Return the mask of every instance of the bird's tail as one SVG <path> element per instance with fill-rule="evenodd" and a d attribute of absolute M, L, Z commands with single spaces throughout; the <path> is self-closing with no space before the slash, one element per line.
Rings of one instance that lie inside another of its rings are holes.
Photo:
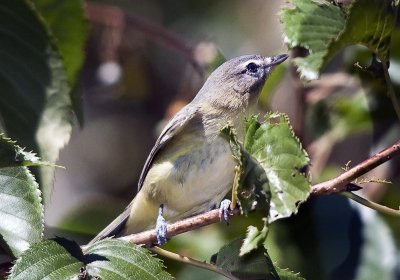
<path fill-rule="evenodd" d="M 125 209 L 123 213 L 121 214 L 94 238 L 87 244 L 90 245 L 95 242 L 105 238 L 114 236 L 117 237 L 124 235 L 140 232 L 151 228 L 155 226 L 156 221 L 158 212 L 159 205 L 155 202 L 149 200 L 145 194 L 141 190 L 136 196 L 129 206 Z"/>
<path fill-rule="evenodd" d="M 105 228 L 95 237 L 87 244 L 90 245 L 96 242 L 105 238 L 114 236 L 118 236 L 122 233 L 131 211 L 130 212 L 130 207 L 127 207 L 122 214 L 121 214 L 112 222 Z"/>

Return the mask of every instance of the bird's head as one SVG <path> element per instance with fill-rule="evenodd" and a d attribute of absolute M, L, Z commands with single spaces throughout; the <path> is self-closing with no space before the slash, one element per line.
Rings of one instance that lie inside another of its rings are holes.
<path fill-rule="evenodd" d="M 267 78 L 275 66 L 284 61 L 289 57 L 285 54 L 269 57 L 265 57 L 258 55 L 246 55 L 234 58 L 225 62 L 214 71 L 209 77 L 195 99 L 198 102 L 206 102 L 218 107 L 224 107 L 232 109 L 242 109 L 248 105 L 251 100 L 256 100 Z"/>

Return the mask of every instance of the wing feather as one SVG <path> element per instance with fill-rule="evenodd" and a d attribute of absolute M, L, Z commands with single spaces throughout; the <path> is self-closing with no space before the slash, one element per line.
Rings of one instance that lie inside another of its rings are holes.
<path fill-rule="evenodd" d="M 142 188 L 144 181 L 151 166 L 156 156 L 161 149 L 176 135 L 197 115 L 197 108 L 194 106 L 189 106 L 187 105 L 178 112 L 169 122 L 163 130 L 156 142 L 149 155 L 146 161 L 138 182 L 138 192 Z"/>

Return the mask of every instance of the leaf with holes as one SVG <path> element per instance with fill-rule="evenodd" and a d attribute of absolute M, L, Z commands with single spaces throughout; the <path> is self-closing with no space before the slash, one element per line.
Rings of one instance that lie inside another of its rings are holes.
<path fill-rule="evenodd" d="M 309 52 L 309 56 L 302 58 L 295 58 L 294 62 L 298 67 L 301 75 L 307 79 L 316 79 L 319 75 L 322 69 L 332 57 L 336 53 L 344 47 L 351 45 L 360 44 L 367 47 L 378 56 L 381 60 L 386 61 L 389 59 L 389 53 L 391 34 L 394 29 L 398 6 L 395 1 L 387 0 L 355 0 L 350 7 L 337 5 L 334 1 L 328 2 L 327 1 L 319 2 L 311 0 L 292 0 L 294 7 L 289 7 L 284 9 L 281 15 L 285 39 L 290 48 L 299 47 L 306 48 Z"/>
<path fill-rule="evenodd" d="M 310 80 L 318 78 L 323 68 L 335 54 L 346 46 L 355 45 L 362 45 L 368 48 L 373 54 L 371 65 L 364 69 L 373 74 L 375 80 L 381 79 L 386 81 L 386 89 L 399 119 L 400 117 L 400 96 L 394 90 L 388 70 L 389 66 L 389 60 L 390 44 L 398 15 L 399 1 L 389 0 L 352 0 L 350 6 L 337 4 L 333 1 L 329 2 L 325 1 L 321 2 L 310 0 L 293 0 L 294 7 L 285 8 L 281 15 L 285 39 L 290 48 L 302 47 L 308 50 L 309 55 L 305 57 L 298 57 L 293 60 L 303 78 Z"/>
<path fill-rule="evenodd" d="M 311 186 L 309 179 L 304 173 L 303 169 L 309 164 L 309 158 L 298 139 L 294 134 L 287 115 L 280 113 L 268 114 L 264 123 L 259 123 L 256 116 L 248 119 L 245 125 L 246 131 L 244 145 L 245 150 L 264 168 L 268 181 L 269 189 L 271 193 L 271 199 L 269 215 L 269 223 L 297 212 L 298 204 L 306 200 L 310 194 Z"/>
<path fill-rule="evenodd" d="M 258 209 L 264 210 L 265 216 L 268 216 L 271 195 L 267 177 L 263 168 L 243 147 L 238 140 L 234 130 L 229 124 L 220 130 L 223 137 L 224 137 L 229 141 L 232 154 L 237 162 L 235 170 L 235 176 L 233 184 L 233 191 L 236 195 L 242 214 L 247 215 L 251 211 Z"/>

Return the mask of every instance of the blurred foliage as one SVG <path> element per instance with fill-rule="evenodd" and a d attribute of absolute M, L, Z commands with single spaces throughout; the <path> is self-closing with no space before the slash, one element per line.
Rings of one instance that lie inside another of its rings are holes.
<path fill-rule="evenodd" d="M 87 22 L 84 15 L 83 6 L 84 4 L 82 0 L 57 1 L 51 0 L 33 0 L 33 2 L 40 13 L 44 18 L 49 31 L 53 36 L 63 60 L 68 78 L 69 84 L 72 89 L 70 93 L 74 112 L 82 125 L 83 121 L 83 114 L 81 104 L 78 88 L 79 75 L 84 61 L 84 51 L 88 30 Z"/>
<path fill-rule="evenodd" d="M 1 117 L 4 130 L 7 135 L 18 141 L 20 145 L 39 154 L 42 159 L 53 163 L 58 159 L 59 151 L 69 140 L 72 128 L 73 110 L 70 92 L 71 92 L 63 62 L 53 38 L 36 10 L 35 6 L 29 1 L 17 1 L 1 2 L 1 29 L 0 36 L 2 36 L 1 57 L 3 70 L 0 75 L 0 79 L 2 91 L 2 97 L 0 103 Z M 54 171 L 52 167 L 41 167 L 39 175 L 41 186 L 45 199 L 49 198 L 53 185 Z"/>
<path fill-rule="evenodd" d="M 42 241 L 43 209 L 38 186 L 26 166 L 55 164 L 61 148 L 69 141 L 74 114 L 79 116 L 81 93 L 87 134 L 77 131 L 61 157 L 67 170 L 58 170 L 54 197 L 46 201 L 47 221 L 83 241 L 107 224 L 132 198 L 136 189 L 136 177 L 154 140 L 151 136 L 156 123 L 171 116 L 194 96 L 208 74 L 227 58 L 244 53 L 282 53 L 281 32 L 293 55 L 294 66 L 279 66 L 268 79 L 260 99 L 261 107 L 289 114 L 311 159 L 310 171 L 313 182 L 330 179 L 340 174 L 345 166 L 351 166 L 398 140 L 400 133 L 399 119 L 396 115 L 400 84 L 400 25 L 397 13 L 399 1 L 377 0 L 336 1 L 292 0 L 288 6 L 282 1 L 166 1 L 104 0 L 96 2 L 40 0 L 3 1 L 0 5 L 0 97 L 1 130 L 16 143 L 2 136 L 0 140 L 1 192 L 0 198 L 3 221 L 0 226 L 2 253 L 10 258 L 21 255 L 12 271 L 11 279 L 26 279 L 23 273 L 45 273 L 52 279 L 74 276 L 81 277 L 120 271 L 123 279 L 129 278 L 137 266 L 146 267 L 161 278 L 170 278 L 160 262 L 143 249 L 113 240 L 107 240 L 90 248 L 90 253 L 81 251 L 76 243 L 60 239 Z M 259 277 L 268 275 L 277 279 L 380 279 L 399 279 L 400 224 L 398 218 L 383 216 L 338 196 L 311 198 L 301 205 L 297 214 L 265 227 L 264 214 L 248 211 L 248 217 L 234 217 L 228 228 L 223 224 L 213 225 L 175 237 L 166 245 L 166 249 L 208 262 L 218 252 L 212 260 L 244 279 L 251 273 Z M 394 208 L 400 206 L 400 161 L 394 159 L 371 172 L 370 177 L 391 180 L 391 185 L 363 184 L 363 196 Z M 168 272 L 180 279 L 225 279 L 217 274 L 164 259 Z M 38 181 L 47 199 L 53 186 L 53 167 L 44 167 Z M 274 166 L 283 152 L 278 150 L 259 153 Z M 287 135 L 278 133 L 273 142 L 284 145 Z M 276 133 L 265 129 L 247 140 L 263 135 Z M 298 210 L 295 198 L 291 209 L 285 217 Z M 294 70 L 312 82 L 302 83 Z M 246 252 L 245 261 L 239 257 L 240 247 Z M 51 265 L 44 265 L 37 256 L 44 260 L 52 259 Z M 246 247 L 241 246 L 247 230 L 248 235 Z M 302 174 L 305 160 L 297 169 Z M 251 151 L 251 141 L 243 145 Z M 299 50 L 307 55 L 297 58 Z M 280 10 L 282 26 L 276 14 Z M 26 251 L 29 244 L 39 242 Z M 35 152 L 44 162 L 29 151 Z"/>

